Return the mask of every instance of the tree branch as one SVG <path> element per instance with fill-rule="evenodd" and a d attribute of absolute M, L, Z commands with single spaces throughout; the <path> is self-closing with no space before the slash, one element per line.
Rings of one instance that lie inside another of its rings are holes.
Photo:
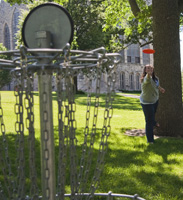
<path fill-rule="evenodd" d="M 140 47 L 142 47 L 147 45 L 153 43 L 153 40 L 146 42 L 145 43 L 140 45 Z"/>
<path fill-rule="evenodd" d="M 137 16 L 140 11 L 140 10 L 137 4 L 136 0 L 129 0 L 129 3 L 131 7 L 131 9 L 135 17 Z"/>

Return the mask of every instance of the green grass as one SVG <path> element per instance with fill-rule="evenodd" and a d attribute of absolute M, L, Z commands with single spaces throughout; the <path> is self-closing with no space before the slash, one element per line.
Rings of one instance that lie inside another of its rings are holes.
<path fill-rule="evenodd" d="M 112 127 L 111 134 L 108 140 L 109 147 L 105 159 L 105 166 L 101 178 L 99 186 L 96 192 L 105 192 L 112 191 L 113 193 L 136 194 L 148 200 L 179 200 L 183 199 L 183 139 L 171 138 L 158 138 L 154 145 L 148 145 L 145 137 L 131 137 L 124 134 L 127 129 L 140 129 L 145 127 L 143 113 L 138 99 L 135 99 L 116 95 L 113 105 L 114 109 L 111 124 Z M 6 126 L 7 139 L 9 147 L 9 152 L 12 159 L 12 167 L 16 174 L 16 163 L 15 159 L 16 155 L 16 150 L 15 146 L 16 134 L 14 129 L 15 125 L 16 117 L 14 113 L 14 108 L 15 98 L 13 92 L 1 92 L 1 98 L 3 110 L 4 122 Z M 76 102 L 77 106 L 76 111 L 77 128 L 78 152 L 81 152 L 81 144 L 84 138 L 83 134 L 85 125 L 86 107 L 86 95 L 76 95 Z M 38 93 L 35 93 L 34 98 L 35 127 L 36 133 L 36 164 L 40 169 L 40 150 L 39 111 L 39 106 Z M 104 102 L 104 97 L 102 94 L 100 101 L 100 105 L 97 124 L 99 133 L 103 124 Z M 58 128 L 57 117 L 56 93 L 53 93 L 54 128 L 56 133 Z M 100 138 L 99 135 L 96 139 L 96 144 L 94 147 L 94 157 L 97 157 Z M 28 135 L 25 136 L 26 156 L 26 165 L 29 161 L 28 152 Z M 38 182 L 40 188 L 40 173 L 38 173 Z M 3 178 L 0 171 L 0 181 L 3 182 Z M 56 144 L 58 144 L 58 138 L 55 133 Z M 95 162 L 92 166 L 92 171 L 95 169 Z M 2 136 L 0 135 L 1 145 L 2 147 Z M 69 186 L 67 185 L 66 189 L 69 193 Z M 27 187 L 29 187 L 29 180 L 27 180 Z M 27 175 L 29 170 L 27 166 L 26 171 Z M 56 146 L 56 153 L 58 150 L 58 146 Z M 92 177 L 93 172 L 89 175 Z M 92 110 L 91 115 L 92 117 L 93 111 Z"/>

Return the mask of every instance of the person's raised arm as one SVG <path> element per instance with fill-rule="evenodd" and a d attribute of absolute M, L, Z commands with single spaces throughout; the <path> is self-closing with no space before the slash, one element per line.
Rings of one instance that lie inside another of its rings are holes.
<path fill-rule="evenodd" d="M 163 93 L 165 93 L 165 89 L 160 86 L 158 87 L 160 92 Z"/>

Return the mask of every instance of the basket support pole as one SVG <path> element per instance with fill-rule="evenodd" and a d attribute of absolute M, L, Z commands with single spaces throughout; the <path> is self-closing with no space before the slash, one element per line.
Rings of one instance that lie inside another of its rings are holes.
<path fill-rule="evenodd" d="M 50 70 L 48 69 L 43 69 L 38 73 L 39 91 L 40 116 L 41 138 L 41 171 L 42 191 L 43 199 L 46 200 L 55 200 L 56 196 L 56 186 L 55 163 L 55 150 L 54 139 L 53 122 L 52 99 L 52 73 L 48 71 Z M 37 35 L 38 46 L 42 48 L 50 48 L 49 44 L 51 44 L 51 38 L 48 32 L 44 31 L 46 32 L 41 31 L 40 34 L 38 32 Z M 43 65 L 48 62 L 46 58 L 40 61 Z"/>

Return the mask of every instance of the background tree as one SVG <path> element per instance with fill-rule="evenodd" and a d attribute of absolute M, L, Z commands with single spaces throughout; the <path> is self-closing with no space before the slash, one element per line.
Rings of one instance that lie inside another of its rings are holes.
<path fill-rule="evenodd" d="M 61 4 L 67 9 L 71 16 L 73 20 L 74 24 L 74 28 L 75 34 L 74 41 L 72 44 L 72 48 L 75 49 L 86 50 L 90 50 L 95 49 L 102 46 L 106 46 L 105 39 L 106 39 L 105 34 L 107 37 L 107 34 L 103 32 L 103 28 L 102 28 L 104 21 L 104 6 L 100 3 L 103 1 L 99 1 L 77 0 L 69 0 L 71 1 L 62 2 L 58 2 Z M 77 77 L 75 77 L 74 80 L 75 85 L 76 89 L 76 92 L 78 92 L 77 87 Z"/>
<path fill-rule="evenodd" d="M 111 40 L 110 45 L 111 43 L 111 48 L 114 51 L 125 48 L 129 45 L 132 44 L 137 44 L 137 42 L 140 46 L 152 42 L 152 21 L 151 17 L 152 13 L 152 6 L 150 5 L 148 6 L 144 0 L 138 0 L 138 6 L 136 0 L 124 0 L 120 1 L 114 0 L 108 1 L 106 0 L 105 3 L 106 8 L 105 13 L 105 21 L 104 30 L 107 32 L 112 29 L 114 30 L 112 34 Z M 121 39 L 121 35 L 124 35 L 123 39 Z"/>
<path fill-rule="evenodd" d="M 181 75 L 180 58 L 180 39 L 179 37 L 180 7 L 183 3 L 183 1 L 175 0 L 163 0 L 159 1 L 157 0 L 153 0 L 153 32 L 154 34 L 153 41 L 156 52 L 154 56 L 154 62 L 155 68 L 159 77 L 161 81 L 162 86 L 166 88 L 166 92 L 165 95 L 162 95 L 159 107 L 158 118 L 161 125 L 160 134 L 164 134 L 170 136 L 175 136 L 183 135 L 182 128 L 182 118 L 183 114 L 182 101 Z"/>
<path fill-rule="evenodd" d="M 119 1 L 113 0 L 106 3 L 108 3 L 106 15 L 106 31 L 111 25 L 115 26 L 120 25 L 120 28 L 123 29 L 127 39 L 131 40 L 134 43 L 139 43 L 139 38 L 146 39 L 147 37 L 147 43 L 152 42 L 156 52 L 154 55 L 154 62 L 155 70 L 160 79 L 161 84 L 166 90 L 166 94 L 161 96 L 158 115 L 158 119 L 161 125 L 161 127 L 156 134 L 170 136 L 183 136 L 182 127 L 182 118 L 183 114 L 182 101 L 181 76 L 180 57 L 180 50 L 179 27 L 182 22 L 183 4 L 183 0 L 152 0 L 152 5 L 147 5 L 145 1 L 141 0 L 128 0 Z M 151 36 L 153 31 L 153 37 Z"/>
<path fill-rule="evenodd" d="M 79 0 L 72 0 L 67 3 L 66 8 L 70 14 L 74 22 L 74 29 L 76 33 L 75 36 L 76 34 L 77 47 L 75 46 L 74 48 L 78 48 L 82 50 L 89 50 L 97 48 L 101 46 L 104 46 L 105 42 L 105 38 L 104 33 L 102 29 L 102 27 L 104 20 L 103 15 L 104 9 L 97 1 Z"/>

